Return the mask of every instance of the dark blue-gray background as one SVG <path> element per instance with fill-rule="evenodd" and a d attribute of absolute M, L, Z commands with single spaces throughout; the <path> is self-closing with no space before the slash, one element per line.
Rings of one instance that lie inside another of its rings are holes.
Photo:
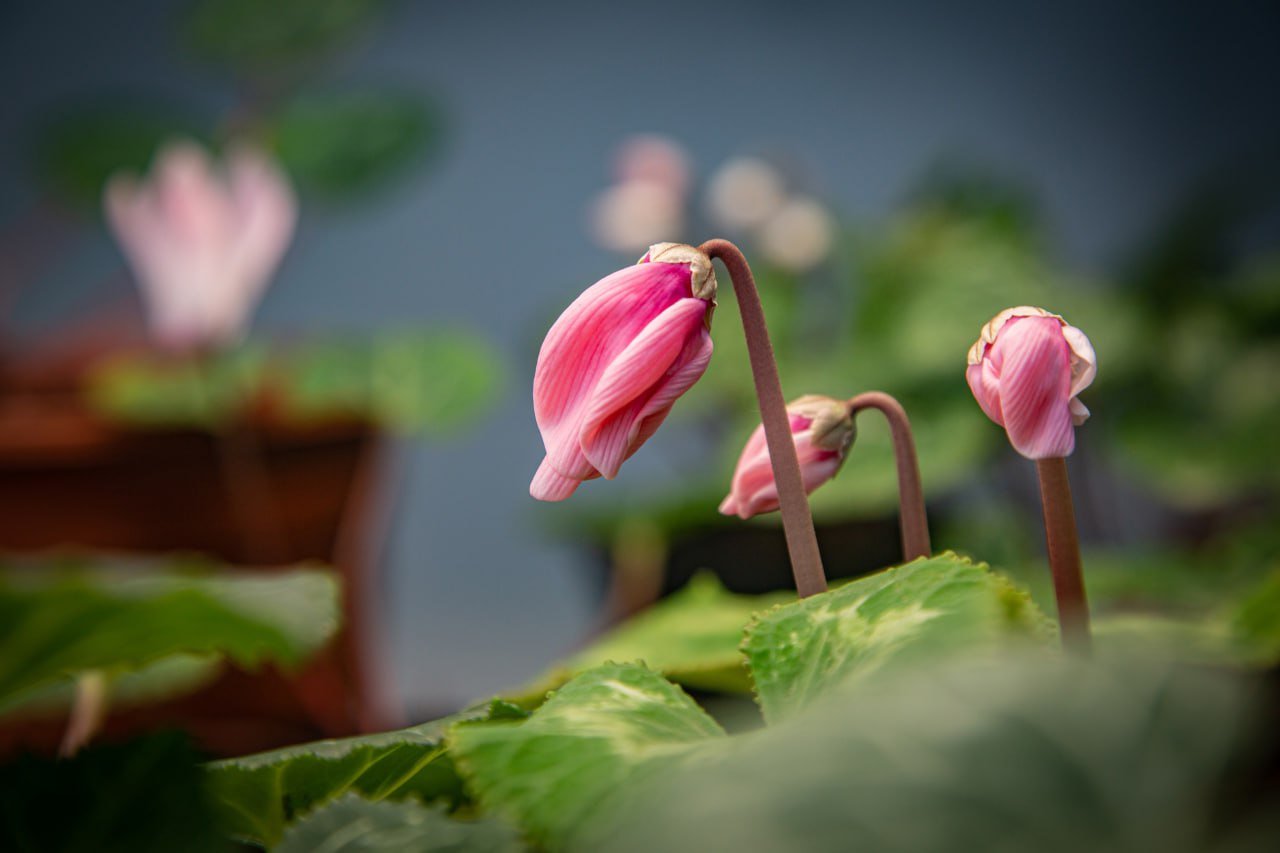
<path fill-rule="evenodd" d="M 527 482 L 542 453 L 527 391 L 544 325 L 580 290 L 620 262 L 592 245 L 584 225 L 584 206 L 608 183 L 611 148 L 632 132 L 663 132 L 687 146 L 701 177 L 734 153 L 787 151 L 842 216 L 866 220 L 888 213 L 934 162 L 959 156 L 991 165 L 1034 191 L 1046 214 L 1058 260 L 1080 270 L 1106 272 L 1205 172 L 1265 149 L 1279 138 L 1280 8 L 1273 4 L 929 3 L 635 2 L 631 3 L 400 3 L 364 47 L 332 73 L 341 84 L 390 83 L 422 90 L 443 104 L 448 119 L 446 149 L 428 166 L 362 204 L 304 209 L 296 242 L 256 319 L 255 333 L 363 330 L 418 324 L 463 325 L 488 335 L 508 357 L 510 392 L 486 420 L 448 444 L 418 443 L 404 453 L 396 518 L 386 553 L 384 598 L 396 678 L 411 707 L 439 709 L 521 681 L 582 638 L 595 613 L 586 555 L 544 534 L 544 509 L 527 497 Z M 32 120 L 51 107 L 98 93 L 141 92 L 217 111 L 229 103 L 224 77 L 183 57 L 172 34 L 178 4 L 157 0 L 116 3 L 7 1 L 0 12 L 0 224 L 14 222 L 37 198 L 27 141 Z M 86 221 L 82 236 L 26 288 L 11 323 L 37 333 L 94 304 L 106 270 L 121 259 L 100 226 Z M 623 471 L 639 480 L 655 462 L 642 453 Z"/>

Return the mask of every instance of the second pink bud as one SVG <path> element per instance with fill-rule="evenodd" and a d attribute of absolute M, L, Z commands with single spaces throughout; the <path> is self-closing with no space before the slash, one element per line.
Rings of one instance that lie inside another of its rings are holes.
<path fill-rule="evenodd" d="M 808 495 L 837 473 L 855 436 L 854 423 L 846 402 L 819 395 L 806 395 L 788 404 L 787 409 L 805 491 Z M 779 496 L 763 426 L 758 426 L 748 440 L 735 470 L 730 493 L 718 508 L 722 514 L 738 516 L 743 519 L 779 509 Z"/>

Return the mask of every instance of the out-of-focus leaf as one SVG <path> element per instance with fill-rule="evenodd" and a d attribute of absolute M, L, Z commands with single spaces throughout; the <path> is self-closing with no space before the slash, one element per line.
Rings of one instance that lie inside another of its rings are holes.
<path fill-rule="evenodd" d="M 103 188 L 110 177 L 121 172 L 140 174 L 145 172 L 158 148 L 167 141 L 180 137 L 201 138 L 194 121 L 167 109 L 122 102 L 115 105 L 100 103 L 67 111 L 51 119 L 35 135 L 34 155 L 41 175 L 58 195 L 80 207 L 95 212 L 101 209 Z"/>
<path fill-rule="evenodd" d="M 725 589 L 713 573 L 698 573 L 685 587 L 624 623 L 581 652 L 555 666 L 520 692 L 521 704 L 532 703 L 576 674 L 609 661 L 639 660 L 672 681 L 690 688 L 732 692 L 750 692 L 751 684 L 739 646 L 752 615 L 796 598 L 794 594 L 785 592 L 756 596 L 734 594 Z"/>
<path fill-rule="evenodd" d="M 1157 658 L 1162 657 L 1183 662 L 1210 665 L 1233 665 L 1239 663 L 1240 651 L 1231 634 L 1229 622 L 1218 613 L 1198 618 L 1178 617 L 1145 613 L 1121 613 L 1100 616 L 1092 621 L 1092 631 L 1096 646 L 1105 653 L 1115 650 L 1140 652 Z"/>
<path fill-rule="evenodd" d="M 1243 651 L 1247 659 L 1272 666 L 1280 664 L 1280 571 L 1273 572 L 1244 600 L 1233 615 L 1231 626 L 1234 640 Z"/>
<path fill-rule="evenodd" d="M 0 810 L 0 848 L 9 851 L 55 851 L 93 853 L 135 853 L 139 851 L 224 851 L 226 843 L 218 836 L 197 758 L 183 734 L 171 732 L 149 735 L 122 743 L 89 746 L 70 759 L 52 760 L 26 756 L 0 766 L 0 788 L 4 798 Z"/>
<path fill-rule="evenodd" d="M 894 668 L 828 696 L 799 716 L 725 743 L 718 760 L 686 764 L 681 772 L 627 790 L 609 835 L 593 849 L 604 851 L 788 850 L 929 851 L 985 850 L 1196 851 L 1272 851 L 1280 817 L 1258 784 L 1275 743 L 1254 685 L 1228 675 L 1145 660 L 1080 660 L 1046 653 L 932 660 L 919 667 Z"/>
<path fill-rule="evenodd" d="M 373 802 L 352 794 L 325 805 L 298 821 L 287 830 L 275 853 L 406 853 L 518 853 L 527 849 L 512 828 L 494 819 L 462 820 L 451 819 L 438 808 L 431 808 L 412 802 Z"/>
<path fill-rule="evenodd" d="M 1172 549 L 1144 550 L 1115 550 L 1089 549 L 1084 553 L 1083 566 L 1090 609 L 1097 614 L 1121 614 L 1144 613 L 1187 619 L 1201 618 L 1231 601 L 1240 601 L 1258 582 L 1262 574 L 1237 560 L 1196 558 Z M 1047 564 L 1042 559 L 1001 568 L 1019 584 L 1029 590 L 1033 598 L 1048 611 L 1054 606 L 1051 578 Z"/>
<path fill-rule="evenodd" d="M 749 626 L 743 646 L 756 684 L 757 697 L 766 719 L 771 722 L 789 717 L 827 691 L 892 664 L 945 655 L 972 648 L 1044 642 L 1051 634 L 1048 621 L 1027 595 L 988 568 L 949 554 L 914 561 L 769 611 Z"/>
<path fill-rule="evenodd" d="M 245 408 L 260 389 L 266 363 L 266 352 L 253 346 L 224 351 L 205 360 L 184 362 L 160 361 L 141 358 L 124 358 L 108 361 L 95 368 L 86 385 L 91 404 L 107 415 L 128 422 L 146 425 L 186 425 L 210 428 L 224 422 Z"/>
<path fill-rule="evenodd" d="M 0 702 L 86 670 L 106 670 L 109 675 L 139 669 L 174 654 L 220 653 L 246 668 L 270 661 L 286 665 L 298 664 L 328 640 L 339 626 L 338 585 L 332 574 L 314 569 L 297 569 L 264 575 L 232 574 L 203 576 L 149 571 L 100 570 L 71 572 L 27 569 L 0 573 Z"/>
<path fill-rule="evenodd" d="M 192 46 L 203 57 L 225 63 L 242 72 L 254 73 L 301 61 L 317 59 L 346 44 L 370 25 L 385 5 L 381 0 L 238 0 L 198 0 L 189 22 L 189 35 Z"/>
<path fill-rule="evenodd" d="M 428 153 L 437 141 L 440 119 L 421 97 L 395 93 L 364 92 L 310 96 L 293 102 L 272 119 L 268 132 L 280 160 L 303 189 L 330 196 L 348 195 L 375 187 L 401 172 L 410 162 Z"/>
<path fill-rule="evenodd" d="M 458 726 L 452 737 L 454 758 L 484 808 L 517 824 L 536 843 L 552 848 L 598 849 L 599 832 L 608 832 L 609 814 L 637 781 L 674 773 L 701 748 L 724 740 L 724 731 L 681 690 L 642 666 L 611 664 L 584 672 L 558 691 L 525 722 Z"/>
<path fill-rule="evenodd" d="M 497 352 L 480 338 L 457 331 L 440 332 L 408 332 L 378 336 L 367 341 L 330 341 L 304 345 L 275 357 L 259 347 L 245 347 L 226 351 L 200 361 L 176 362 L 148 357 L 121 358 L 101 364 L 87 380 L 87 398 L 97 410 L 122 422 L 154 426 L 218 427 L 268 397 L 275 415 L 290 422 L 338 417 L 363 419 L 400 432 L 446 432 L 470 421 L 499 394 L 504 371 Z"/>
<path fill-rule="evenodd" d="M 212 681 L 221 671 L 222 660 L 220 655 L 173 654 L 136 670 L 119 673 L 109 682 L 109 701 L 112 709 L 150 703 L 197 690 Z M 9 716 L 40 716 L 66 713 L 74 704 L 77 686 L 72 681 L 59 681 L 43 687 L 21 693 L 14 702 L 0 706 L 0 713 Z"/>
<path fill-rule="evenodd" d="M 863 356 L 858 360 L 879 366 L 881 378 L 876 386 L 890 390 L 942 377 L 963 386 L 964 357 L 984 324 L 1002 309 L 1019 304 L 1041 305 L 1048 302 L 1050 273 L 1027 245 L 981 223 L 932 211 L 903 218 L 880 242 L 866 245 L 861 254 L 859 282 L 864 290 L 854 325 L 854 338 Z"/>
<path fill-rule="evenodd" d="M 449 431 L 469 421 L 496 397 L 502 381 L 503 369 L 495 351 L 479 338 L 456 332 L 426 334 L 404 334 L 379 337 L 368 343 L 333 343 L 300 348 L 281 365 L 279 381 L 286 413 L 301 418 L 347 414 L 368 417 L 385 426 L 401 431 Z"/>
<path fill-rule="evenodd" d="M 249 843 L 271 846 L 279 842 L 287 826 L 300 816 L 350 792 L 371 800 L 416 798 L 424 802 L 438 801 L 455 806 L 466 798 L 445 743 L 446 732 L 455 724 L 470 721 L 497 721 L 523 718 L 524 712 L 506 703 L 496 702 L 401 731 L 309 743 L 244 757 L 213 762 L 207 765 L 210 787 L 224 832 Z"/>
<path fill-rule="evenodd" d="M 815 519 L 824 522 L 889 513 L 896 509 L 899 497 L 897 472 L 889 429 L 877 411 L 863 411 L 857 417 L 857 435 L 843 466 L 834 479 L 812 494 L 810 502 Z M 911 418 L 918 459 L 922 473 L 922 485 L 928 494 L 940 494 L 964 484 L 971 475 L 976 460 L 982 459 L 997 433 L 975 404 L 949 407 Z M 780 523 L 780 516 L 768 516 L 767 522 Z"/>

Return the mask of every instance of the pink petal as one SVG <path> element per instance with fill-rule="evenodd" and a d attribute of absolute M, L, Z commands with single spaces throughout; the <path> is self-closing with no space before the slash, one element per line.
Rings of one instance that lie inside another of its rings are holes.
<path fill-rule="evenodd" d="M 228 174 L 231 198 L 236 212 L 235 233 L 232 248 L 227 257 L 227 280 L 221 310 L 230 334 L 239 331 L 277 268 L 292 238 L 297 218 L 297 200 L 284 175 L 263 155 L 250 149 L 241 148 L 229 155 Z"/>
<path fill-rule="evenodd" d="M 991 420 L 1000 425 L 1004 426 L 999 393 L 999 376 L 990 358 L 984 358 L 981 363 L 969 365 L 966 371 L 966 378 L 970 388 L 981 409 Z"/>
<path fill-rule="evenodd" d="M 578 478 L 568 477 L 562 474 L 550 465 L 548 460 L 544 459 L 534 476 L 530 486 L 530 493 L 532 497 L 545 501 L 561 501 L 572 495 L 582 480 Z"/>
<path fill-rule="evenodd" d="M 773 478 L 763 425 L 756 427 L 747 442 L 737 464 L 731 484 L 730 493 L 720 506 L 719 511 L 727 515 L 737 514 L 744 519 L 749 518 L 751 514 L 743 514 L 750 496 L 764 488 Z"/>
<path fill-rule="evenodd" d="M 1011 443 L 1020 454 L 1032 460 L 1069 455 L 1074 447 L 1074 432 L 1069 404 L 1070 388 L 1070 353 L 1058 320 L 1050 317 L 1021 317 L 1006 323 L 993 347 L 993 358 L 999 366 L 1000 408 Z"/>
<path fill-rule="evenodd" d="M 709 363 L 713 350 L 712 338 L 704 326 L 696 335 L 677 359 L 677 364 L 682 365 L 669 376 L 644 404 L 639 415 L 640 420 L 634 428 L 627 452 L 626 459 L 634 454 L 654 433 L 668 415 L 676 399 L 683 395 L 704 373 Z"/>
<path fill-rule="evenodd" d="M 638 444 L 634 444 L 644 418 L 668 410 L 677 398 L 701 376 L 711 355 L 711 344 L 704 323 L 708 303 L 692 297 L 678 301 L 656 318 L 610 365 L 600 380 L 584 416 L 580 437 L 581 450 L 593 466 L 608 480 L 615 476 L 622 462 Z"/>

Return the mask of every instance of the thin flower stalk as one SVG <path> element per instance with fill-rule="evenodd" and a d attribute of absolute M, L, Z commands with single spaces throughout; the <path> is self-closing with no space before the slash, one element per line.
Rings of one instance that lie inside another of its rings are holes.
<path fill-rule="evenodd" d="M 827 584 L 780 381 L 760 299 L 751 270 L 741 251 L 730 241 L 714 238 L 698 248 L 711 258 L 720 260 L 727 269 L 738 300 L 763 426 L 777 485 L 784 532 L 798 595 L 803 598 L 826 590 Z"/>
<path fill-rule="evenodd" d="M 909 419 L 901 404 L 893 397 L 882 392 L 874 391 L 857 395 L 847 402 L 851 417 L 864 409 L 874 409 L 882 413 L 889 425 L 895 457 L 899 490 L 899 517 L 904 562 L 931 555 L 931 548 L 925 503 L 917 454 Z"/>

